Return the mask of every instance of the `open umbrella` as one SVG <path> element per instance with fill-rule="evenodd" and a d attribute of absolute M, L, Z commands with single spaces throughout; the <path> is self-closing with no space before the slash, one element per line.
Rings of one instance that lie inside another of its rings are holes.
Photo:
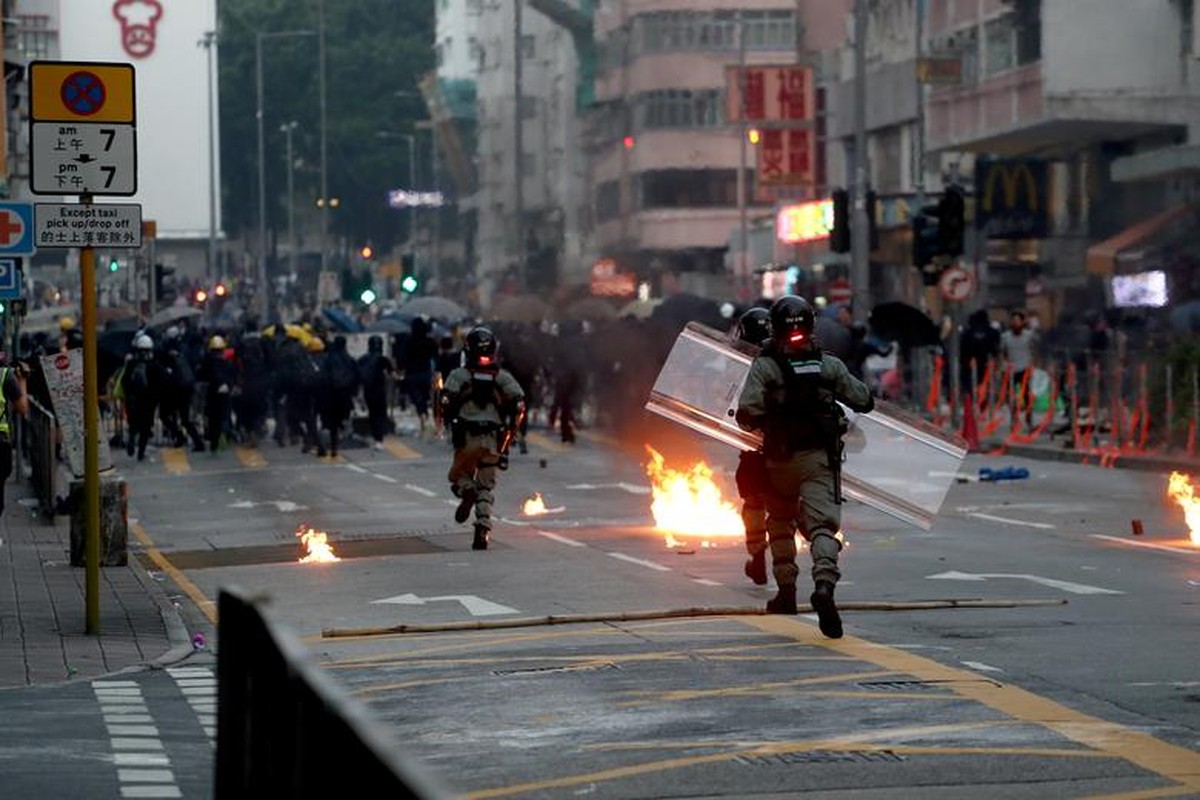
<path fill-rule="evenodd" d="M 342 309 L 335 306 L 327 306 L 322 309 L 323 314 L 340 332 L 353 333 L 361 332 L 364 330 L 361 324 Z"/>
<path fill-rule="evenodd" d="M 538 323 L 552 316 L 552 310 L 548 304 L 538 297 L 531 295 L 513 295 L 499 298 L 494 304 L 486 317 L 489 321 L 510 322 Z"/>
<path fill-rule="evenodd" d="M 729 321 L 722 315 L 720 304 L 713 300 L 688 293 L 678 293 L 664 298 L 651 315 L 651 320 L 665 323 L 681 328 L 689 322 L 697 322 L 722 331 L 729 326 Z"/>
<path fill-rule="evenodd" d="M 403 305 L 394 313 L 398 316 L 405 317 L 427 316 L 446 322 L 458 322 L 468 317 L 468 312 L 459 304 L 446 298 L 438 296 L 423 296 L 411 300 Z"/>
<path fill-rule="evenodd" d="M 147 321 L 147 328 L 160 328 L 174 324 L 182 320 L 195 318 L 202 315 L 202 310 L 191 306 L 181 305 L 183 306 L 172 305 L 158 311 Z"/>
<path fill-rule="evenodd" d="M 907 347 L 933 346 L 941 343 L 940 331 L 932 319 L 916 307 L 900 302 L 888 302 L 876 306 L 871 313 L 869 322 L 872 332 L 882 340 L 896 341 Z"/>

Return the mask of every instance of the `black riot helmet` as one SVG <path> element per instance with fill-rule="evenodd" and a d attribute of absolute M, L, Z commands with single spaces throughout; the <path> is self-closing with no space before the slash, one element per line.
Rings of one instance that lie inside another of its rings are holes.
<path fill-rule="evenodd" d="M 815 325 L 815 315 L 809 303 L 801 297 L 788 295 L 776 300 L 770 311 L 770 320 L 774 339 L 778 347 L 785 351 L 805 350 L 814 348 L 813 334 Z"/>
<path fill-rule="evenodd" d="M 499 340 L 488 327 L 478 326 L 469 331 L 465 340 L 465 358 L 467 367 L 478 369 L 494 369 L 498 367 Z"/>
<path fill-rule="evenodd" d="M 741 341 L 761 347 L 767 343 L 772 334 L 771 315 L 767 308 L 755 307 L 744 312 L 739 319 L 737 330 L 737 336 Z"/>

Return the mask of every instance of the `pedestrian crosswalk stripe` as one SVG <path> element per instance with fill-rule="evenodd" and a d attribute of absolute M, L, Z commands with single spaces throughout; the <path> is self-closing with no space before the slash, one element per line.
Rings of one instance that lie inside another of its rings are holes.
<path fill-rule="evenodd" d="M 421 453 L 405 444 L 397 438 L 392 436 L 389 436 L 384 439 L 383 445 L 394 457 L 405 459 L 415 459 L 421 457 Z"/>
<path fill-rule="evenodd" d="M 267 466 L 267 461 L 258 449 L 245 446 L 237 446 L 234 451 L 238 461 L 243 467 L 252 468 L 262 468 Z"/>
<path fill-rule="evenodd" d="M 186 451 L 182 448 L 164 448 L 161 452 L 162 459 L 164 466 L 168 473 L 176 475 L 189 473 L 191 470 Z"/>

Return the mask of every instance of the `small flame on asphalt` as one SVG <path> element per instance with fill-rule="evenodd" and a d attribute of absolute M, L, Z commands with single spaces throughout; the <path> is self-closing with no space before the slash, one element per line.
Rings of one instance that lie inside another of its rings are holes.
<path fill-rule="evenodd" d="M 1167 493 L 1169 497 L 1177 502 L 1183 509 L 1186 523 L 1188 527 L 1192 545 L 1200 546 L 1200 498 L 1196 497 L 1192 480 L 1188 475 L 1178 472 L 1172 472 L 1169 478 Z"/>
<path fill-rule="evenodd" d="M 646 444 L 650 459 L 645 468 L 651 483 L 652 497 L 651 510 L 657 529 L 664 534 L 668 548 L 686 546 L 672 535 L 718 538 L 744 536 L 744 526 L 739 511 L 732 502 L 724 497 L 720 487 L 714 479 L 714 470 L 703 461 L 698 461 L 685 471 L 667 467 L 663 456 Z M 702 541 L 701 547 L 714 547 L 713 541 Z"/>
<path fill-rule="evenodd" d="M 565 506 L 551 507 L 547 507 L 540 493 L 535 492 L 533 496 L 524 500 L 522 507 L 522 514 L 529 516 L 537 516 L 561 512 L 565 510 Z"/>
<path fill-rule="evenodd" d="M 330 563 L 342 560 L 334 552 L 325 532 L 319 531 L 305 524 L 301 524 L 297 529 L 295 535 L 299 538 L 301 545 L 307 554 L 299 558 L 299 563 Z"/>

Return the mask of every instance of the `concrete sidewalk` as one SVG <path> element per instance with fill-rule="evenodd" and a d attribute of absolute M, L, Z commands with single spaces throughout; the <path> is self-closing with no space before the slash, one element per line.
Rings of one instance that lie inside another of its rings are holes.
<path fill-rule="evenodd" d="M 1181 471 L 1194 476 L 1200 473 L 1200 457 L 1188 455 L 1186 451 L 1178 450 L 1168 451 L 1160 450 L 1141 453 L 1127 452 L 1112 453 L 1102 448 L 1090 450 L 1076 450 L 1069 439 L 1044 439 L 1030 443 L 1006 443 L 1000 440 L 982 442 L 979 453 L 1000 456 L 1007 456 L 1126 469 L 1155 472 Z"/>
<path fill-rule="evenodd" d="M 191 653 L 189 638 L 178 613 L 159 584 L 140 565 L 131 546 L 128 566 L 100 568 L 100 635 L 86 634 L 85 569 L 69 566 L 69 517 L 57 516 L 53 524 L 38 514 L 29 484 L 14 477 L 6 487 L 6 509 L 0 517 L 0 688 L 89 679 L 146 663 L 170 663 Z"/>

